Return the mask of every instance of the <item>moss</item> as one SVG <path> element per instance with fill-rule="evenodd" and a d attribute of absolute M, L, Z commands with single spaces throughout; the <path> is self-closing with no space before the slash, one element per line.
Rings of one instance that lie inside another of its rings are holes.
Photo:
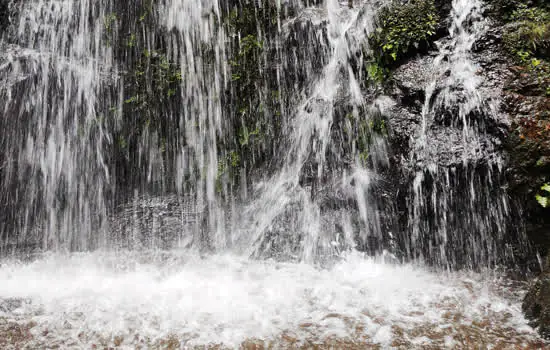
<path fill-rule="evenodd" d="M 540 187 L 549 180 L 549 173 L 544 161 L 550 154 L 550 10 L 545 3 L 532 1 L 523 2 L 513 1 L 493 1 L 493 13 L 503 26 L 502 45 L 512 58 L 510 70 L 513 74 L 507 83 L 506 106 L 513 117 L 510 144 L 511 163 L 515 168 L 511 183 L 518 185 L 514 190 L 525 204 L 527 216 L 529 219 L 528 234 L 539 251 L 544 255 L 548 250 L 548 241 L 544 233 L 548 224 L 546 211 L 543 207 L 548 206 L 548 194 Z"/>
<path fill-rule="evenodd" d="M 534 8 L 532 7 L 546 8 L 548 9 L 549 5 L 546 0 L 487 0 L 486 3 L 488 6 L 488 14 L 498 21 L 506 23 L 514 21 L 514 13 L 519 7 Z"/>
<path fill-rule="evenodd" d="M 238 151 L 232 149 L 226 156 L 221 156 L 218 160 L 218 165 L 216 179 L 216 192 L 219 194 L 223 194 L 223 186 L 224 182 L 232 183 L 238 176 L 239 170 L 241 166 L 241 159 Z"/>
<path fill-rule="evenodd" d="M 223 155 L 224 162 L 234 164 L 249 171 L 258 166 L 268 157 L 269 147 L 276 134 L 275 129 L 281 124 L 272 118 L 280 115 L 280 92 L 272 88 L 268 80 L 270 69 L 266 64 L 270 41 L 277 35 L 279 11 L 275 1 L 263 2 L 263 7 L 244 5 L 237 5 L 222 16 L 223 23 L 230 39 L 230 49 L 228 53 L 228 62 L 231 72 L 231 84 L 224 105 L 229 116 L 224 135 L 219 135 L 218 146 L 221 154 L 229 154 L 232 161 L 227 161 Z M 232 176 L 223 176 L 219 177 L 233 184 L 238 184 L 239 171 L 231 171 Z"/>
<path fill-rule="evenodd" d="M 521 83 L 512 84 L 511 90 L 525 95 L 536 96 L 550 96 L 550 10 L 544 6 L 532 6 L 522 3 L 514 4 L 506 8 L 508 12 L 504 20 L 507 24 L 504 27 L 503 38 L 503 46 L 513 58 L 517 64 L 521 66 L 521 71 L 516 81 Z"/>
<path fill-rule="evenodd" d="M 150 181 L 145 168 L 138 166 L 148 162 L 151 155 L 139 151 L 140 145 L 145 141 L 150 142 L 150 147 L 157 147 L 164 160 L 162 167 L 163 177 L 162 184 L 169 191 L 174 184 L 171 180 L 177 171 L 170 160 L 174 158 L 174 145 L 186 142 L 179 136 L 182 125 L 173 121 L 172 117 L 178 110 L 182 97 L 181 89 L 182 73 L 181 67 L 174 60 L 178 57 L 169 57 L 167 50 L 174 40 L 174 35 L 158 23 L 160 17 L 155 13 L 156 9 L 152 0 L 145 0 L 135 3 L 115 3 L 107 8 L 103 23 L 103 37 L 112 48 L 113 58 L 119 65 L 120 81 L 109 87 L 108 98 L 104 102 L 107 129 L 113 130 L 110 145 L 112 149 L 107 160 L 116 175 L 116 185 L 121 187 L 146 185 Z M 125 92 L 122 98 L 122 104 L 118 105 L 120 89 Z M 119 84 L 124 85 L 122 90 Z"/>
<path fill-rule="evenodd" d="M 368 79 L 373 82 L 377 84 L 382 84 L 389 74 L 389 70 L 386 68 L 382 66 L 377 62 L 371 60 L 366 64 L 366 68 Z"/>
<path fill-rule="evenodd" d="M 387 136 L 386 120 L 382 115 L 375 116 L 371 116 L 371 119 L 359 118 L 355 117 L 353 113 L 348 113 L 346 116 L 347 123 L 343 130 L 346 135 L 346 140 L 348 140 L 348 149 L 355 151 L 355 155 L 362 166 L 367 167 L 370 159 L 370 150 L 375 135 Z"/>
<path fill-rule="evenodd" d="M 519 61 L 525 62 L 535 57 L 546 58 L 550 58 L 550 12 L 543 8 L 535 7 L 528 7 L 522 4 L 518 6 L 510 15 L 510 19 L 514 24 L 507 26 L 503 36 L 504 44 L 508 51 L 512 53 Z"/>
<path fill-rule="evenodd" d="M 433 0 L 411 0 L 404 4 L 399 1 L 395 1 L 389 6 L 381 10 L 379 17 L 380 24 L 376 31 L 370 36 L 369 41 L 370 46 L 373 51 L 374 61 L 380 67 L 391 67 L 397 62 L 415 53 L 421 46 L 425 46 L 429 44 L 430 40 L 435 34 L 439 20 L 439 16 Z"/>
<path fill-rule="evenodd" d="M 515 10 L 520 2 L 519 0 L 491 0 L 487 2 L 489 6 L 489 14 L 496 19 L 502 21 L 506 22 L 510 20 L 512 12 Z"/>
<path fill-rule="evenodd" d="M 126 85 L 126 89 L 131 95 L 126 98 L 124 102 L 123 113 L 131 113 L 138 118 L 136 121 L 138 125 L 157 128 L 161 121 L 155 107 L 173 97 L 179 91 L 182 78 L 180 68 L 177 64 L 170 62 L 164 54 L 156 51 L 150 52 L 145 49 L 132 71 L 128 72 L 125 77 Z"/>

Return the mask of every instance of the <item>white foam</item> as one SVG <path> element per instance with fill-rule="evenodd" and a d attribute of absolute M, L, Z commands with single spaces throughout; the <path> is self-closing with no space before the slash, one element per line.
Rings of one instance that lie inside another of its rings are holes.
<path fill-rule="evenodd" d="M 302 323 L 314 323 L 318 337 L 333 336 L 344 338 L 352 332 L 342 319 L 349 317 L 365 325 L 364 333 L 376 343 L 389 344 L 392 338 L 391 325 L 398 325 L 408 328 L 425 323 L 444 324 L 442 316 L 447 309 L 438 305 L 455 305 L 468 320 L 483 316 L 492 305 L 498 311 L 510 313 L 510 326 L 532 334 L 521 314 L 518 302 L 491 293 L 480 275 L 468 276 L 468 289 L 462 281 L 465 277 L 458 274 L 436 274 L 411 266 L 386 265 L 357 254 L 350 255 L 330 268 L 323 269 L 304 264 L 280 263 L 268 261 L 254 261 L 230 255 L 217 255 L 203 258 L 174 252 L 161 259 L 130 254 L 113 255 L 105 253 L 79 254 L 64 256 L 52 255 L 28 264 L 4 263 L 0 268 L 0 298 L 25 298 L 31 301 L 9 314 L 0 315 L 8 317 L 26 315 L 64 338 L 77 337 L 80 332 L 131 336 L 133 331 L 155 340 L 170 335 L 185 335 L 190 344 L 222 343 L 234 347 L 244 340 L 252 338 L 271 339 L 288 330 L 298 332 Z"/>

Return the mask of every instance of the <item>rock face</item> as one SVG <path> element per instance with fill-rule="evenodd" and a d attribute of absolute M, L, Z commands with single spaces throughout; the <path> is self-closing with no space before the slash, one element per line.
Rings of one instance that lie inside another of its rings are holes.
<path fill-rule="evenodd" d="M 489 12 L 496 21 L 490 33 L 490 40 L 478 46 L 480 57 L 496 48 L 500 54 L 484 61 L 484 65 L 491 70 L 491 78 L 500 89 L 501 101 L 500 108 L 509 118 L 509 126 L 503 138 L 503 144 L 508 157 L 506 170 L 507 190 L 517 210 L 514 220 L 523 228 L 532 247 L 530 255 L 525 257 L 525 264 L 535 272 L 541 268 L 545 270 L 532 284 L 525 298 L 523 305 L 524 312 L 543 337 L 550 338 L 550 276 L 548 272 L 548 254 L 550 246 L 550 211 L 539 204 L 536 199 L 542 185 L 550 181 L 550 168 L 548 161 L 550 154 L 550 95 L 545 90 L 550 80 L 548 65 L 549 55 L 542 50 L 548 45 L 549 21 L 548 6 L 545 2 L 535 1 L 518 5 L 520 2 L 498 0 L 489 2 Z M 536 42 L 535 46 L 527 47 L 531 39 L 522 36 L 534 28 L 546 33 L 532 39 Z M 537 261 L 535 251 L 542 258 Z"/>
<path fill-rule="evenodd" d="M 206 214 L 204 209 L 196 206 L 193 200 L 189 198 L 173 196 L 165 196 L 161 197 L 140 197 L 127 204 L 120 206 L 109 222 L 109 231 L 106 237 L 109 245 L 124 249 L 140 250 L 145 249 L 165 249 L 177 247 L 185 248 L 195 244 L 196 248 L 204 249 L 208 247 L 208 240 L 200 234 L 204 231 L 203 219 Z"/>
<path fill-rule="evenodd" d="M 377 89 L 361 81 L 362 91 L 367 104 L 374 104 L 377 112 L 361 110 L 357 113 L 363 118 L 367 114 L 383 126 L 371 125 L 367 168 L 374 169 L 379 179 L 367 202 L 377 204 L 370 214 L 379 221 L 368 230 L 385 233 L 375 238 L 360 237 L 361 224 L 353 222 L 356 247 L 374 254 L 391 246 L 394 253 L 404 259 L 423 257 L 438 265 L 476 267 L 503 263 L 520 267 L 524 272 L 537 265 L 535 255 L 522 236 L 524 224 L 535 249 L 546 255 L 548 220 L 543 209 L 534 201 L 534 194 L 547 177 L 547 145 L 539 142 L 533 147 L 516 131 L 517 127 L 537 111 L 547 108 L 545 96 L 532 96 L 534 82 L 515 66 L 514 60 L 504 48 L 502 26 L 498 21 L 486 22 L 475 17 L 481 13 L 470 14 L 468 21 L 482 21 L 485 26 L 468 53 L 477 70 L 476 94 L 482 98 L 471 111 L 463 108 L 471 97 L 462 85 L 449 82 L 452 66 L 447 71 L 435 72 L 434 65 L 445 67 L 445 62 L 452 60 L 453 45 L 459 32 L 449 35 L 451 1 L 434 1 L 441 20 L 429 44 L 423 45 L 390 68 L 391 74 L 383 89 Z M 294 96 L 288 92 L 307 90 L 310 77 L 319 75 L 326 64 L 327 26 L 322 9 L 309 8 L 292 19 L 293 12 L 283 21 L 280 37 L 282 53 L 276 54 L 274 43 L 266 39 L 268 58 L 264 74 L 275 77 L 270 67 L 283 66 L 280 90 L 283 110 L 289 115 L 302 96 Z M 331 132 L 332 143 L 327 152 L 328 169 L 322 179 L 316 179 L 316 164 L 314 159 L 308 160 L 302 170 L 300 185 L 318 203 L 322 215 L 339 217 L 342 209 L 354 217 L 360 216 L 354 190 L 346 192 L 338 181 L 354 163 L 362 125 L 349 117 L 354 107 L 349 103 L 350 97 L 344 93 L 329 106 L 317 106 L 313 100 L 305 108 L 326 108 L 334 110 Z M 285 256 L 300 249 L 301 239 L 294 224 L 300 205 L 282 213 L 259 247 L 264 257 Z M 118 241 L 132 247 L 131 238 L 145 243 L 149 239 L 131 232 L 135 212 L 146 217 L 136 226 L 151 227 L 168 222 L 167 213 L 174 210 L 168 217 L 179 218 L 182 210 L 169 205 L 160 215 L 155 209 L 143 211 L 128 203 L 113 222 Z M 256 166 L 262 165 L 260 170 L 279 165 L 276 160 L 263 164 L 265 155 L 242 148 L 239 161 L 250 168 L 253 162 L 244 157 L 257 154 Z M 418 143 L 427 108 L 431 114 L 425 133 L 427 146 L 420 151 Z M 367 58 L 358 53 L 351 56 L 349 66 L 356 72 L 366 69 L 361 62 Z M 286 149 L 285 134 L 279 142 L 263 140 L 260 148 Z M 464 138 L 466 128 L 475 135 L 475 144 Z M 326 225 L 329 231 L 340 232 L 339 224 L 331 222 Z M 478 248 L 479 239 L 491 241 L 482 249 Z M 470 237 L 468 231 L 482 232 L 482 237 Z M 176 220 L 174 232 L 180 230 L 182 223 Z M 162 246 L 169 246 L 173 239 L 168 239 Z M 342 79 L 347 79 L 347 72 L 342 71 Z M 387 159 L 376 159 L 383 153 Z M 436 250 L 446 251 L 442 257 Z M 487 190 L 469 190 L 474 187 Z M 167 232 L 166 237 L 175 235 Z"/>
<path fill-rule="evenodd" d="M 334 72 L 344 87 L 356 84 L 356 92 L 341 88 L 334 99 L 310 98 L 303 108 L 311 117 L 330 110 L 327 150 L 319 157 L 305 157 L 300 176 L 300 197 L 277 215 L 254 253 L 261 258 L 293 259 L 304 246 L 299 220 L 312 213 L 303 205 L 314 201 L 319 226 L 334 236 L 327 250 L 332 252 L 347 248 L 337 244 L 348 234 L 357 249 L 375 254 L 387 249 L 403 260 L 422 259 L 439 266 L 474 268 L 499 264 L 518 265 L 524 272 L 537 267 L 534 249 L 544 258 L 550 249 L 550 212 L 534 200 L 541 185 L 550 181 L 550 104 L 548 87 L 549 79 L 538 60 L 520 63 L 506 47 L 509 43 L 503 33 L 510 33 L 519 24 L 501 23 L 502 12 L 476 9 L 467 14 L 467 19 L 450 17 L 452 1 L 437 0 L 433 4 L 441 20 L 426 33 L 420 33 L 421 43 L 408 43 L 408 51 L 386 67 L 366 66 L 370 54 L 355 42 L 365 30 L 347 33 L 344 44 L 357 50 L 335 60 L 341 69 Z M 210 20 L 226 27 L 231 44 L 227 48 L 227 60 L 232 69 L 227 89 L 211 100 L 223 100 L 219 107 L 229 118 L 211 140 L 220 149 L 215 190 L 226 195 L 272 171 L 282 166 L 280 153 L 288 152 L 289 119 L 296 115 L 296 106 L 311 95 L 312 85 L 329 63 L 335 34 L 327 22 L 326 10 L 312 5 L 323 1 L 284 1 L 281 12 L 274 2 L 221 0 L 221 15 Z M 105 98 L 103 109 L 112 113 L 124 110 L 120 127 L 109 129 L 107 161 L 120 192 L 139 187 L 153 192 L 151 182 L 173 194 L 178 172 L 188 161 L 178 153 L 187 140 L 180 140 L 176 119 L 162 117 L 174 114 L 183 107 L 180 68 L 166 48 L 183 39 L 159 25 L 159 18 L 144 16 L 140 4 L 130 7 L 119 1 L 116 14 L 96 19 L 102 35 L 113 42 L 113 58 L 126 74 L 125 96 L 119 98 L 116 84 L 107 81 L 97 92 Z M 126 249 L 186 247 L 211 248 L 206 208 L 197 207 L 195 199 L 171 195 L 162 197 L 138 196 L 133 200 L 115 198 L 106 234 L 97 245 L 106 244 Z M 28 115 L 17 115 L 33 82 L 31 75 L 10 76 L 11 65 L 0 53 L 0 101 L 8 89 L 19 97 L 6 107 L 6 115 L 19 117 L 0 120 L 0 130 L 10 121 L 17 140 L 24 140 L 31 123 Z M 0 197 L 0 225 L 17 222 L 20 206 L 29 209 L 26 197 L 13 191 L 28 174 L 14 163 L 5 139 L 0 138 L 0 178 L 5 182 L 6 198 L 17 198 L 17 204 Z M 550 276 L 544 274 L 530 290 L 523 307 L 545 336 L 550 336 Z M 454 67 L 457 45 L 463 45 L 477 70 L 467 77 L 477 83 L 472 90 L 456 74 L 468 70 Z M 530 22 L 547 22 L 538 10 L 524 9 L 514 0 L 494 0 L 500 9 L 519 8 Z M 10 25 L 13 1 L 0 0 L 0 37 Z M 14 46 L 10 50 L 22 67 L 31 66 L 28 52 Z M 0 242 L 14 247 L 20 242 L 7 236 L 14 228 L 0 226 Z M 548 37 L 534 38 L 538 46 L 533 55 L 548 55 Z M 190 56 L 217 56 L 202 41 Z M 25 243 L 38 248 L 45 239 L 33 234 Z M 204 170 L 198 167 L 186 176 L 202 180 Z M 167 167 L 151 180 L 145 180 L 152 169 Z M 356 163 L 369 174 L 350 174 Z M 327 163 L 322 177 L 318 175 L 319 158 Z M 358 15 L 359 22 L 370 22 L 366 10 Z M 361 191 L 361 182 L 373 181 L 369 191 Z M 158 88 L 153 93 L 142 87 L 148 82 Z M 484 25 L 478 36 L 472 23 Z M 471 47 L 459 41 L 474 38 Z M 118 109 L 111 107 L 121 99 L 125 100 Z M 360 94 L 362 103 L 349 102 Z M 57 194 L 59 205 L 65 205 L 62 195 Z M 148 37 L 129 35 L 144 31 Z M 481 15 L 493 14 L 488 23 Z M 532 1 L 528 3 L 543 6 L 543 1 Z M 166 77 L 164 84 L 154 76 Z M 531 248 L 523 238 L 526 231 Z M 378 235 L 361 235 L 364 230 Z M 156 50 L 145 50 L 151 43 Z M 17 180 L 11 173 L 22 174 Z M 363 81 L 352 82 L 352 76 Z"/>
<path fill-rule="evenodd" d="M 510 123 L 509 115 L 500 105 L 507 74 L 507 60 L 499 41 L 498 31 L 485 24 L 482 34 L 460 39 L 442 38 L 434 44 L 434 49 L 427 53 L 413 58 L 393 70 L 391 82 L 386 87 L 386 92 L 393 101 L 384 112 L 387 119 L 393 164 L 401 175 L 399 192 L 407 196 L 394 198 L 405 211 L 405 226 L 400 226 L 403 232 L 412 231 L 408 240 L 413 247 L 416 236 L 420 246 L 412 249 L 403 245 L 401 249 L 414 256 L 419 253 L 433 257 L 432 263 L 474 267 L 486 264 L 500 263 L 525 265 L 525 258 L 531 254 L 522 244 L 521 229 L 516 223 L 509 206 L 513 206 L 504 190 L 506 179 L 505 169 L 509 158 L 504 148 Z M 476 40 L 466 49 L 464 58 L 456 50 L 464 50 L 456 40 Z M 498 251 L 503 261 L 486 259 Z M 432 247 L 445 250 L 439 257 Z M 485 243 L 480 245 L 477 241 L 481 236 Z M 460 72 L 454 66 L 464 64 Z M 477 237 L 471 237 L 469 232 L 476 232 Z"/>
<path fill-rule="evenodd" d="M 522 308 L 527 318 L 532 321 L 532 326 L 537 327 L 542 337 L 549 339 L 550 337 L 550 275 L 546 273 L 533 283 L 525 297 Z"/>

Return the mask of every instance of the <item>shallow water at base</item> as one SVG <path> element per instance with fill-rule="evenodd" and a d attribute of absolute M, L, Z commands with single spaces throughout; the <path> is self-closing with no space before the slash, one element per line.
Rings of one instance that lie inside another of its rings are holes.
<path fill-rule="evenodd" d="M 503 348 L 538 348 L 544 346 L 521 314 L 521 288 L 492 273 L 435 273 L 412 265 L 392 265 L 355 253 L 344 256 L 329 267 L 315 267 L 311 265 L 252 260 L 232 255 L 199 256 L 188 252 L 171 251 L 142 253 L 120 252 L 116 254 L 103 252 L 63 255 L 47 255 L 30 262 L 4 261 L 0 266 L 0 335 L 2 347 L 29 348 L 58 346 L 65 348 L 118 346 L 122 348 L 175 348 L 207 345 L 222 348 L 308 348 L 315 345 L 319 348 L 427 348 L 469 348 L 476 346 Z"/>

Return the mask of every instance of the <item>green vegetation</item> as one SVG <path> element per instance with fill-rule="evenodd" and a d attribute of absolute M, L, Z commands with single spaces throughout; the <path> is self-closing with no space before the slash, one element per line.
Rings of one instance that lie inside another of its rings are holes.
<path fill-rule="evenodd" d="M 105 122 L 113 132 L 111 139 L 111 151 L 108 160 L 117 173 L 117 185 L 125 186 L 130 183 L 141 183 L 146 181 L 145 171 L 136 164 L 143 164 L 151 155 L 138 151 L 144 142 L 149 142 L 151 146 L 158 147 L 159 154 L 167 160 L 174 157 L 173 144 L 186 141 L 180 139 L 178 130 L 181 126 L 171 118 L 181 96 L 182 69 L 167 52 L 172 35 L 158 23 L 159 18 L 154 12 L 153 0 L 144 0 L 131 6 L 124 3 L 114 3 L 103 19 L 103 38 L 112 49 L 114 60 L 119 63 L 120 80 L 111 88 L 112 94 L 103 102 L 106 110 Z M 165 167 L 166 178 L 170 178 L 175 170 L 171 167 Z M 114 92 L 124 90 L 124 97 Z"/>
<path fill-rule="evenodd" d="M 488 6 L 489 14 L 493 16 L 497 20 L 506 23 L 517 20 L 514 17 L 514 13 L 521 7 L 529 9 L 536 8 L 547 9 L 550 7 L 547 0 L 487 0 L 486 2 Z"/>
<path fill-rule="evenodd" d="M 527 5 L 521 4 L 511 13 L 510 20 L 515 23 L 509 26 L 503 36 L 505 47 L 523 63 L 528 62 L 534 58 L 548 58 L 550 55 L 550 12 L 545 9 L 536 7 L 531 9 Z"/>
<path fill-rule="evenodd" d="M 417 51 L 420 46 L 429 44 L 430 40 L 435 34 L 439 21 L 439 17 L 433 0 L 412 0 L 404 4 L 400 1 L 395 1 L 390 5 L 382 10 L 379 16 L 379 26 L 375 32 L 370 36 L 369 41 L 370 46 L 374 52 L 374 69 L 372 61 L 370 64 L 369 74 L 378 77 L 380 74 L 380 67 L 391 67 L 395 62 L 407 57 Z"/>
<path fill-rule="evenodd" d="M 550 10 L 550 3 L 544 0 L 492 0 L 488 2 L 490 12 L 494 19 L 502 24 L 502 44 L 513 60 L 513 66 L 509 68 L 513 75 L 507 83 L 506 89 L 510 92 L 509 97 L 520 105 L 525 106 L 525 111 L 512 111 L 515 115 L 512 125 L 519 137 L 518 142 L 514 147 L 518 163 L 524 168 L 525 173 L 531 174 L 537 174 L 537 179 L 533 183 L 532 187 L 541 182 L 548 181 L 547 157 L 550 151 Z M 550 206 L 550 187 L 547 183 L 540 189 L 543 193 L 536 194 L 535 198 L 541 206 L 546 207 Z"/>
<path fill-rule="evenodd" d="M 110 13 L 105 17 L 104 22 L 105 30 L 108 34 L 112 33 L 118 19 L 117 15 L 114 13 Z"/>
<path fill-rule="evenodd" d="M 354 149 L 357 156 L 361 164 L 366 167 L 368 164 L 370 153 L 370 148 L 373 141 L 373 136 L 378 135 L 387 136 L 386 121 L 382 116 L 371 117 L 372 119 L 367 119 L 363 117 L 356 118 L 352 113 L 345 115 L 348 122 L 344 130 L 348 140 L 351 142 L 351 149 Z"/>
<path fill-rule="evenodd" d="M 133 71 L 127 73 L 126 78 L 126 90 L 133 94 L 127 97 L 124 102 L 125 104 L 124 108 L 133 114 L 139 116 L 143 125 L 156 127 L 160 124 L 159 116 L 154 107 L 162 104 L 168 99 L 174 96 L 179 89 L 182 78 L 179 66 L 169 61 L 165 55 L 156 51 L 150 52 L 145 50 L 137 61 Z"/>
<path fill-rule="evenodd" d="M 238 151 L 232 150 L 225 156 L 220 157 L 218 161 L 218 166 L 216 178 L 216 192 L 221 194 L 223 190 L 224 177 L 227 182 L 227 180 L 234 179 L 238 177 L 238 173 L 241 165 L 241 160 Z"/>
<path fill-rule="evenodd" d="M 126 174 L 139 177 L 139 170 L 132 168 L 142 160 L 135 157 L 146 157 L 137 151 L 145 136 L 149 142 L 157 143 L 161 154 L 167 159 L 173 158 L 174 143 L 186 143 L 180 138 L 178 128 L 192 128 L 197 126 L 174 123 L 170 118 L 182 96 L 181 87 L 182 69 L 175 61 L 178 57 L 169 57 L 166 51 L 174 37 L 159 23 L 151 0 L 144 0 L 138 5 L 128 8 L 126 14 L 124 5 L 118 5 L 104 18 L 104 36 L 112 47 L 115 58 L 123 63 L 121 68 L 125 94 L 122 105 L 110 110 L 111 122 L 116 123 L 117 134 L 113 136 L 114 157 Z M 223 101 L 225 120 L 224 128 L 216 135 L 219 156 L 218 164 L 217 188 L 221 194 L 224 185 L 239 184 L 239 175 L 243 169 L 249 170 L 268 157 L 270 140 L 274 137 L 275 129 L 282 124 L 272 121 L 273 117 L 280 115 L 280 95 L 275 83 L 266 79 L 270 68 L 266 67 L 267 42 L 277 34 L 279 13 L 276 2 L 269 1 L 259 7 L 248 4 L 236 4 L 231 8 L 223 8 L 219 18 L 216 14 L 211 14 L 219 25 L 224 27 L 229 39 L 227 62 L 230 71 L 228 88 L 225 94 L 214 97 Z M 214 43 L 202 42 L 197 49 L 205 65 L 216 64 Z"/>
<path fill-rule="evenodd" d="M 550 207 L 550 184 L 544 184 L 541 188 L 542 191 L 546 192 L 546 195 L 544 196 L 538 194 L 537 196 L 536 194 L 536 199 L 541 206 L 545 208 Z"/>
<path fill-rule="evenodd" d="M 500 13 L 508 24 L 503 35 L 503 40 L 504 46 L 530 76 L 536 86 L 532 90 L 539 95 L 543 95 L 550 96 L 550 10 L 544 6 L 530 6 L 524 3 L 520 3 L 510 0 L 504 3 L 503 0 L 496 3 L 503 6 Z"/>
<path fill-rule="evenodd" d="M 236 6 L 223 16 L 222 20 L 231 40 L 228 56 L 228 62 L 231 72 L 230 93 L 226 102 L 227 113 L 230 117 L 225 135 L 220 135 L 218 143 L 222 155 L 225 151 L 226 156 L 221 156 L 218 178 L 223 179 L 229 183 L 237 184 L 240 171 L 230 169 L 239 167 L 251 170 L 266 158 L 270 150 L 267 146 L 275 136 L 279 123 L 272 118 L 280 115 L 280 94 L 278 90 L 274 90 L 271 85 L 276 86 L 276 82 L 270 82 L 266 77 L 270 75 L 269 68 L 265 65 L 269 40 L 277 34 L 277 25 L 279 14 L 275 2 L 265 2 L 262 8 L 248 5 L 244 6 Z"/>
<path fill-rule="evenodd" d="M 390 71 L 386 68 L 385 68 L 378 63 L 374 61 L 367 62 L 366 69 L 369 80 L 373 81 L 375 83 L 379 84 L 383 83 L 385 79 L 388 75 Z"/>
<path fill-rule="evenodd" d="M 550 9 L 548 4 L 533 2 L 524 3 L 510 0 L 506 2 L 502 0 L 495 3 L 504 6 L 499 14 L 503 16 L 505 24 L 503 36 L 503 43 L 505 48 L 517 62 L 519 73 L 515 80 L 517 82 L 511 90 L 523 94 L 527 94 L 531 96 L 543 96 L 550 97 Z M 523 131 L 520 137 L 529 139 L 540 143 L 549 139 L 549 122 L 550 114 L 547 108 L 548 103 L 542 102 L 538 112 L 523 121 Z"/>

